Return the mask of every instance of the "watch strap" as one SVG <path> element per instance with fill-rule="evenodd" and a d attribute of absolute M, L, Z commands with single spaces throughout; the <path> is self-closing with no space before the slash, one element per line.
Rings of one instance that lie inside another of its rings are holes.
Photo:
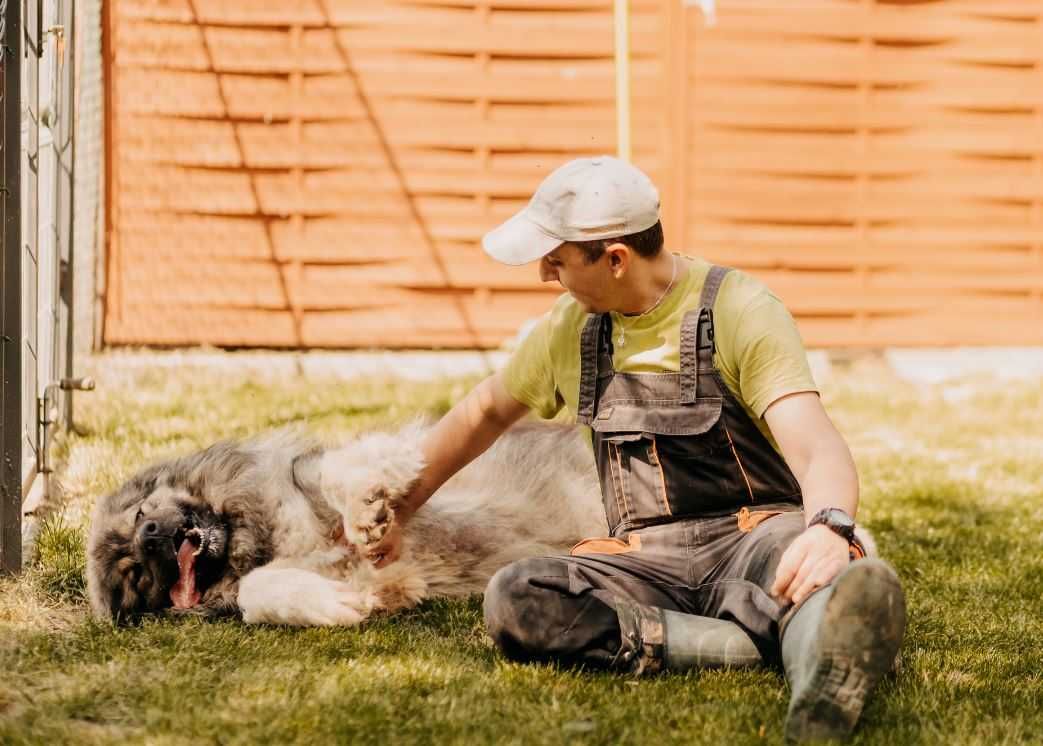
<path fill-rule="evenodd" d="M 817 512 L 808 524 L 808 527 L 821 524 L 826 526 L 835 533 L 846 539 L 850 543 L 854 543 L 855 539 L 854 532 L 855 527 L 854 520 L 846 512 L 839 508 L 827 507 Z M 840 526 L 830 520 L 831 513 L 835 511 L 840 512 L 850 520 L 850 526 Z"/>

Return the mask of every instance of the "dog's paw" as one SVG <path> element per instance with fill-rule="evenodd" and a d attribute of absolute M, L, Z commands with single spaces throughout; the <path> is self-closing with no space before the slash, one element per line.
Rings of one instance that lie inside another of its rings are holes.
<path fill-rule="evenodd" d="M 417 484 L 423 463 L 417 443 L 417 436 L 401 437 L 388 434 L 372 434 L 358 439 L 349 445 L 325 453 L 321 463 L 323 493 L 329 504 L 341 513 L 343 520 L 344 538 L 347 542 L 360 548 L 364 554 L 379 544 L 392 529 L 396 518 L 395 514 L 403 499 Z"/>
<path fill-rule="evenodd" d="M 358 500 L 353 510 L 349 511 L 350 519 L 345 526 L 345 533 L 348 541 L 361 547 L 364 551 L 379 544 L 390 529 L 395 518 L 395 499 L 385 487 L 377 487 Z"/>
<path fill-rule="evenodd" d="M 315 609 L 309 609 L 308 621 L 304 624 L 324 626 L 354 626 L 360 624 L 369 616 L 373 606 L 372 601 L 365 596 L 351 589 L 347 584 L 333 581 L 332 586 L 326 589 L 319 600 Z"/>
<path fill-rule="evenodd" d="M 358 592 L 347 583 L 331 579 L 309 571 L 292 568 L 262 568 L 246 575 L 240 583 L 238 601 L 245 622 L 279 624 L 298 626 L 355 626 L 365 620 L 373 610 L 376 601 L 371 595 Z"/>

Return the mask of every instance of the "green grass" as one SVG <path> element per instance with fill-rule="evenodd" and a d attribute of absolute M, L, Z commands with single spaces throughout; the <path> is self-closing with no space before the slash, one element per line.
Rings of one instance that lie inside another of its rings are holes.
<path fill-rule="evenodd" d="M 249 380 L 240 374 L 166 371 L 124 377 L 99 376 L 111 385 L 77 400 L 80 433 L 61 441 L 62 480 L 70 506 L 64 515 L 49 518 L 40 532 L 37 561 L 19 578 L 0 580 L 0 743 L 586 743 L 780 744 L 788 691 L 778 671 L 696 672 L 637 681 L 615 675 L 506 663 L 484 638 L 479 600 L 429 602 L 418 609 L 354 629 L 286 629 L 184 620 L 151 621 L 121 630 L 88 620 L 84 602 L 82 517 L 91 500 L 151 460 L 205 445 L 213 440 L 299 421 L 330 437 L 442 412 L 468 389 L 470 380 L 427 384 Z M 853 447 L 863 483 L 862 517 L 904 579 L 911 614 L 902 673 L 884 682 L 866 711 L 854 743 L 1039 744 L 1043 735 L 1043 560 L 1043 394 L 1036 385 L 969 381 L 942 387 L 913 387 L 866 361 L 839 375 L 824 392 L 830 411 Z"/>

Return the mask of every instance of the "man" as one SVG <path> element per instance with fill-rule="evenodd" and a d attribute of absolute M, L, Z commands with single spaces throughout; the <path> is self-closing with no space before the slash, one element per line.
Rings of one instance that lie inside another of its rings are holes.
<path fill-rule="evenodd" d="M 559 282 L 567 291 L 516 350 L 504 370 L 485 380 L 436 425 L 423 445 L 427 466 L 416 489 L 397 507 L 394 525 L 369 555 L 382 565 L 397 557 L 400 525 L 441 485 L 529 410 L 549 418 L 563 411 L 590 430 L 611 536 L 579 543 L 570 556 L 532 558 L 504 568 L 491 580 L 484 599 L 488 631 L 506 656 L 516 660 L 559 660 L 637 673 L 705 665 L 747 665 L 781 657 L 792 692 L 785 733 L 793 740 L 845 736 L 853 729 L 869 692 L 894 661 L 905 628 L 904 600 L 898 580 L 886 563 L 865 556 L 853 534 L 859 487 L 850 451 L 822 407 L 795 324 L 785 308 L 761 283 L 746 275 L 664 251 L 657 190 L 639 169 L 611 157 L 572 160 L 546 177 L 526 208 L 484 238 L 483 247 L 491 257 L 513 266 L 537 261 L 541 280 Z"/>

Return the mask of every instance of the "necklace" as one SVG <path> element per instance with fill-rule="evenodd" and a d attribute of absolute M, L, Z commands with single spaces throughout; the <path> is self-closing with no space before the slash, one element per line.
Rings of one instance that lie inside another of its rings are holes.
<path fill-rule="evenodd" d="M 672 255 L 672 272 L 671 279 L 668 285 L 651 306 L 630 318 L 639 318 L 646 315 L 656 309 L 671 290 L 676 280 L 677 274 L 677 257 Z M 621 320 L 619 326 L 619 334 L 617 342 L 619 346 L 625 345 L 625 330 Z"/>

